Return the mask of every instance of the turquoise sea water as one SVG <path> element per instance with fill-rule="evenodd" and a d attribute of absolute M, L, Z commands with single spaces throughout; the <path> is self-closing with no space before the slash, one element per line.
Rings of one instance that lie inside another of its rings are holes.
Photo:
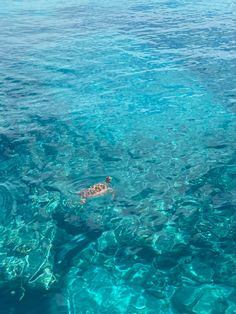
<path fill-rule="evenodd" d="M 236 215 L 235 92 L 236 83 L 234 1 L 152 0 L 108 1 L 104 0 L 60 1 L 1 1 L 0 2 L 0 314 L 160 314 L 236 314 Z M 110 195 L 90 200 L 83 206 L 74 192 L 104 180 L 107 175 L 113 176 L 112 186 L 116 193 L 114 201 Z"/>

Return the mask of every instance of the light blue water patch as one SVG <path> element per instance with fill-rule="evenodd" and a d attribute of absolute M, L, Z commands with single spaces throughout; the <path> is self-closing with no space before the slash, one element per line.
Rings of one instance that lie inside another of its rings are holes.
<path fill-rule="evenodd" d="M 235 314 L 235 203 L 235 85 L 235 43 L 233 15 L 234 3 L 230 0 L 215 3 L 187 1 L 90 1 L 84 0 L 79 3 L 75 1 L 4 2 L 0 10 L 0 112 L 0 271 L 0 297 L 1 313 L 66 313 L 70 314 L 97 313 L 154 313 Z M 108 175 L 113 177 L 112 186 L 115 194 L 89 200 L 83 206 L 75 192 L 105 179 Z"/>

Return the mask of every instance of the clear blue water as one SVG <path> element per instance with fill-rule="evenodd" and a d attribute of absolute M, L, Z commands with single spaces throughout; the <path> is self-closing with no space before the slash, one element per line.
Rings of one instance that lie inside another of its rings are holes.
<path fill-rule="evenodd" d="M 236 314 L 236 261 L 235 257 L 236 221 L 236 188 L 235 121 L 236 103 L 235 97 L 236 75 L 234 1 L 183 1 L 173 0 L 105 1 L 28 1 L 0 1 L 0 213 L 0 314 L 86 314 L 139 314 L 171 313 L 176 314 Z M 109 195 L 91 200 L 83 206 L 74 192 L 103 180 L 108 175 L 113 177 L 112 186 L 116 194 L 114 201 Z"/>

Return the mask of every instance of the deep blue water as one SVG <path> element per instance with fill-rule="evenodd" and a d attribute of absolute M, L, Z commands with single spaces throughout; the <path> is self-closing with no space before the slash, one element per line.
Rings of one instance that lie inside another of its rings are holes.
<path fill-rule="evenodd" d="M 236 314 L 236 211 L 235 92 L 236 76 L 235 2 L 231 0 L 221 1 L 166 0 L 94 1 L 90 0 L 74 1 L 1 1 L 0 2 L 0 314 L 160 314 Z M 113 177 L 114 200 L 110 195 L 90 200 L 82 206 L 75 192 L 101 181 L 108 175 Z"/>

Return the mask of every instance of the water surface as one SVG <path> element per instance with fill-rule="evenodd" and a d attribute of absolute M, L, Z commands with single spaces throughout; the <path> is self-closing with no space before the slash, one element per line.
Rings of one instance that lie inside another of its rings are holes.
<path fill-rule="evenodd" d="M 0 12 L 0 159 L 0 235 L 0 313 L 35 314 L 44 312 L 50 314 L 117 313 L 142 314 L 171 313 L 236 314 L 235 293 L 236 272 L 235 247 L 236 214 L 235 95 L 235 53 L 234 2 L 228 0 L 223 2 L 162 0 L 118 1 L 50 1 L 33 2 L 2 1 Z M 109 196 L 92 200 L 82 206 L 74 192 L 103 180 L 108 175 L 112 176 L 116 196 L 114 200 Z"/>

